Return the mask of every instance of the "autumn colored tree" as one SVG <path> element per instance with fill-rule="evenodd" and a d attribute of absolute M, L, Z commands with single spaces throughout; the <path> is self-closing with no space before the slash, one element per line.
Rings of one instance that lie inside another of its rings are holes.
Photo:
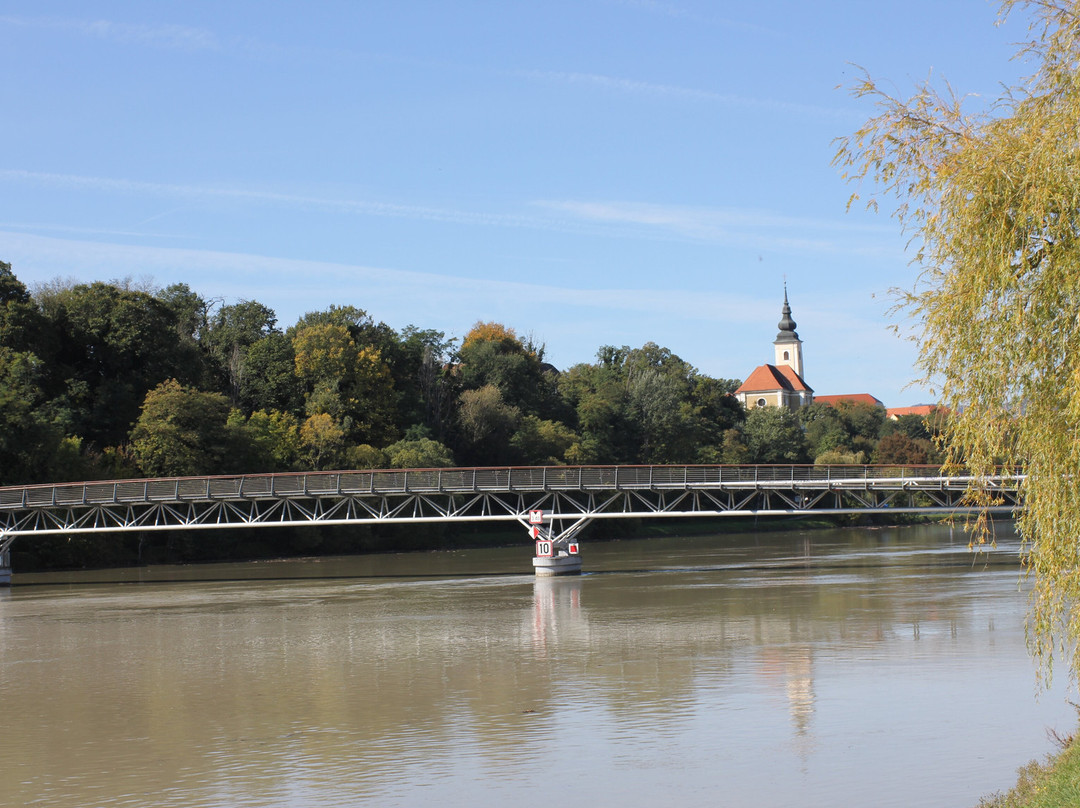
<path fill-rule="evenodd" d="M 836 160 L 849 178 L 871 183 L 871 205 L 882 197 L 896 200 L 896 216 L 916 246 L 914 260 L 922 270 L 917 287 L 901 296 L 901 307 L 912 316 L 919 332 L 919 364 L 924 383 L 937 392 L 949 415 L 942 434 L 952 468 L 962 463 L 978 482 L 1002 464 L 1022 467 L 1026 475 L 1021 487 L 1024 504 L 1016 522 L 1023 539 L 1023 560 L 1033 582 L 1030 645 L 1049 675 L 1055 656 L 1067 659 L 1073 677 L 1080 674 L 1080 569 L 1076 562 L 1080 530 L 1080 364 L 1080 140 L 1080 4 L 1069 0 L 1004 0 L 1002 16 L 1019 8 L 1030 14 L 1033 37 L 1022 49 L 1034 71 L 1020 86 L 1006 88 L 995 102 L 967 112 L 961 98 L 924 82 L 909 99 L 898 96 L 867 75 L 853 88 L 856 96 L 874 102 L 878 113 L 841 143 Z M 971 493 L 974 503 L 987 505 L 995 500 L 991 488 L 976 484 Z M 989 524 L 984 519 L 975 525 L 975 541 L 990 540 Z"/>

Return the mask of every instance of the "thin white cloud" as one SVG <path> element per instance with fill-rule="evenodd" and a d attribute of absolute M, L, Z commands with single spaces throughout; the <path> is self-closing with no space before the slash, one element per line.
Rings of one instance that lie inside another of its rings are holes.
<path fill-rule="evenodd" d="M 518 71 L 524 77 L 539 80 L 591 87 L 630 94 L 653 96 L 657 98 L 669 98 L 764 110 L 804 116 L 821 117 L 846 121 L 861 121 L 865 116 L 854 110 L 796 103 L 769 98 L 753 97 L 721 93 L 712 91 L 591 73 L 535 70 Z"/>
<path fill-rule="evenodd" d="M 85 20 L 57 17 L 32 17 L 0 16 L 0 25 L 61 31 L 90 38 L 120 43 L 189 51 L 221 50 L 222 46 L 217 36 L 210 30 L 175 24 L 143 24 L 98 20 Z"/>
<path fill-rule="evenodd" d="M 84 236 L 104 236 L 150 238 L 171 239 L 180 239 L 186 237 L 179 234 L 171 234 L 155 232 L 72 226 L 51 223 L 11 222 L 0 222 L 0 230 L 6 229 L 28 231 L 66 233 Z M 141 223 L 143 224 L 160 217 L 154 216 Z"/>
<path fill-rule="evenodd" d="M 35 274 L 35 280 L 47 280 L 51 273 L 97 279 L 119 275 L 150 274 L 171 279 L 178 274 L 203 276 L 213 283 L 238 290 L 238 297 L 250 297 L 252 287 L 268 290 L 286 300 L 303 288 L 323 297 L 326 306 L 353 285 L 365 298 L 375 297 L 448 308 L 454 303 L 498 300 L 543 307 L 554 306 L 560 310 L 585 308 L 622 312 L 666 313 L 683 317 L 715 319 L 718 315 L 736 321 L 746 318 L 747 302 L 728 295 L 712 295 L 680 290 L 634 289 L 592 289 L 452 276 L 404 270 L 206 250 L 130 245 L 62 239 L 0 230 L 0 247 L 19 275 L 23 267 Z"/>
<path fill-rule="evenodd" d="M 737 243 L 747 247 L 766 249 L 785 248 L 791 250 L 822 252 L 866 252 L 893 251 L 894 247 L 875 244 L 853 244 L 850 238 L 858 233 L 871 238 L 880 237 L 887 238 L 895 231 L 885 226 L 852 224 L 839 218 L 834 220 L 785 216 L 766 211 L 747 209 L 704 208 L 625 202 L 604 202 L 569 200 L 541 200 L 534 204 L 586 220 L 613 226 L 634 226 L 697 240 L 722 243 Z M 843 239 L 821 237 L 823 233 L 843 234 Z"/>
<path fill-rule="evenodd" d="M 892 228 L 855 225 L 840 216 L 834 221 L 783 216 L 764 211 L 580 200 L 538 200 L 531 203 L 531 213 L 497 213 L 366 200 L 318 197 L 269 191 L 213 186 L 197 186 L 0 168 L 0 182 L 21 183 L 79 191 L 142 195 L 184 200 L 188 203 L 249 203 L 348 215 L 387 217 L 464 225 L 521 228 L 607 237 L 715 243 L 757 250 L 804 251 L 869 255 L 893 252 Z M 19 229 L 57 230 L 62 225 L 10 225 Z M 863 234 L 864 242 L 853 242 L 852 235 Z"/>
<path fill-rule="evenodd" d="M 79 190 L 148 195 L 177 198 L 248 202 L 366 215 L 395 217 L 465 224 L 542 227 L 543 223 L 532 218 L 503 214 L 494 214 L 424 206 L 414 206 L 374 201 L 326 198 L 257 190 L 210 186 L 196 186 L 79 175 L 38 172 L 14 169 L 2 169 L 0 173 L 0 181 L 21 182 Z"/>

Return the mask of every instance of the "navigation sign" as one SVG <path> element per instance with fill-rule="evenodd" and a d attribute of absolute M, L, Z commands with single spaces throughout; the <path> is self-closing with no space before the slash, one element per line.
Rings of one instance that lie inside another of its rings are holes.
<path fill-rule="evenodd" d="M 529 524 L 534 525 L 538 525 L 543 524 L 544 518 L 544 514 L 543 510 L 530 510 L 528 515 L 529 517 Z"/>
<path fill-rule="evenodd" d="M 554 554 L 554 550 L 553 543 L 548 540 L 541 540 L 536 542 L 536 557 L 552 557 Z"/>
<path fill-rule="evenodd" d="M 570 555 L 579 555 L 579 546 L 577 542 L 570 542 L 568 545 L 568 551 Z"/>
<path fill-rule="evenodd" d="M 532 525 L 530 529 L 530 534 L 532 538 L 536 539 L 540 539 L 540 527 L 536 525 Z"/>

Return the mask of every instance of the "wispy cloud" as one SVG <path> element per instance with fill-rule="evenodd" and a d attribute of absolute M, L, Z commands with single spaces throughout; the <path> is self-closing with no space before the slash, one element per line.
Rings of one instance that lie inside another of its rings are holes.
<path fill-rule="evenodd" d="M 222 50 L 222 44 L 212 31 L 189 26 L 173 24 L 144 24 L 96 20 L 85 20 L 57 17 L 32 17 L 0 16 L 0 25 L 61 31 L 85 37 L 120 43 L 189 51 Z"/>
<path fill-rule="evenodd" d="M 5 229 L 24 231 L 65 233 L 84 236 L 101 236 L 176 239 L 185 238 L 181 235 L 133 230 L 70 226 L 52 223 L 30 222 L 0 222 L 0 231 Z M 154 216 L 139 224 L 144 224 L 160 217 Z"/>
<path fill-rule="evenodd" d="M 709 103 L 821 118 L 859 121 L 863 117 L 856 110 L 804 104 L 776 99 L 720 93 L 714 91 L 591 73 L 535 70 L 517 71 L 526 78 L 595 88 L 623 93 Z"/>
<path fill-rule="evenodd" d="M 227 204 L 265 205 L 300 210 L 359 216 L 387 217 L 471 226 L 520 228 L 607 237 L 715 243 L 757 250 L 871 254 L 893 250 L 890 227 L 853 224 L 842 217 L 833 220 L 792 217 L 768 211 L 730 208 L 707 208 L 620 201 L 570 200 L 537 200 L 522 207 L 522 212 L 492 212 L 358 199 L 330 198 L 265 190 L 149 182 L 125 179 L 7 169 L 0 169 L 0 182 L 25 183 L 74 191 L 122 194 L 184 200 L 186 207 L 194 208 Z M 21 225 L 17 229 L 58 230 L 62 225 Z M 853 242 L 852 235 L 862 235 L 862 242 Z M 879 236 L 886 247 L 873 240 Z"/>
<path fill-rule="evenodd" d="M 531 217 L 392 203 L 388 202 L 310 196 L 252 189 L 147 182 L 135 180 L 10 169 L 1 169 L 0 181 L 22 182 L 70 189 L 116 193 L 150 195 L 161 197 L 257 203 L 324 211 L 405 218 L 465 224 L 542 227 L 543 223 Z"/>
<path fill-rule="evenodd" d="M 14 264 L 18 275 L 28 268 L 37 281 L 47 280 L 53 270 L 86 280 L 119 275 L 154 275 L 168 278 L 196 276 L 212 287 L 207 293 L 250 297 L 254 287 L 284 303 L 284 308 L 293 308 L 297 300 L 314 297 L 324 306 L 353 290 L 362 299 L 384 301 L 388 309 L 399 309 L 403 301 L 417 309 L 478 311 L 472 319 L 497 305 L 519 309 L 521 300 L 544 311 L 592 309 L 615 313 L 638 312 L 714 320 L 718 315 L 737 321 L 748 320 L 747 301 L 733 296 L 667 289 L 593 289 L 445 275 L 387 268 L 207 250 L 105 243 L 0 231 L 6 258 Z"/>
<path fill-rule="evenodd" d="M 779 247 L 794 251 L 831 252 L 877 252 L 877 246 L 851 245 L 850 238 L 854 233 L 869 237 L 886 237 L 894 231 L 883 225 L 858 225 L 839 219 L 834 220 L 785 216 L 768 211 L 750 209 L 706 208 L 626 202 L 608 202 L 565 200 L 561 201 L 543 200 L 535 204 L 582 219 L 612 226 L 630 226 L 674 237 L 679 236 L 695 240 L 739 245 L 752 248 L 774 250 Z M 831 238 L 822 236 L 831 232 Z"/>

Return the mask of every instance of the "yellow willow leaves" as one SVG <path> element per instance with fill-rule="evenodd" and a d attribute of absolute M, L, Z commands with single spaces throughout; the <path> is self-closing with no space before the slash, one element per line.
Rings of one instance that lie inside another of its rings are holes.
<path fill-rule="evenodd" d="M 888 94 L 867 75 L 852 90 L 857 97 L 873 100 L 879 113 L 840 144 L 835 161 L 848 179 L 872 185 L 871 206 L 884 196 L 894 200 L 896 217 L 909 236 L 920 275 L 916 288 L 898 293 L 898 310 L 912 317 L 919 333 L 921 381 L 937 392 L 949 416 L 942 436 L 951 467 L 968 469 L 976 481 L 987 478 L 999 464 L 1023 467 L 1025 507 L 1017 522 L 1023 539 L 1023 559 L 1033 584 L 1029 627 L 1032 650 L 1049 676 L 1055 657 L 1066 660 L 1074 678 L 1080 669 L 1080 331 L 1080 0 L 1006 0 L 1002 15 L 1020 7 L 1030 15 L 1034 37 L 1022 51 L 1036 66 L 1033 76 L 975 114 L 966 114 L 951 88 L 942 95 L 927 80 L 906 100 Z M 986 506 L 994 502 L 993 491 L 976 483 L 970 501 Z M 975 542 L 992 538 L 990 523 L 984 517 L 973 523 Z"/>

